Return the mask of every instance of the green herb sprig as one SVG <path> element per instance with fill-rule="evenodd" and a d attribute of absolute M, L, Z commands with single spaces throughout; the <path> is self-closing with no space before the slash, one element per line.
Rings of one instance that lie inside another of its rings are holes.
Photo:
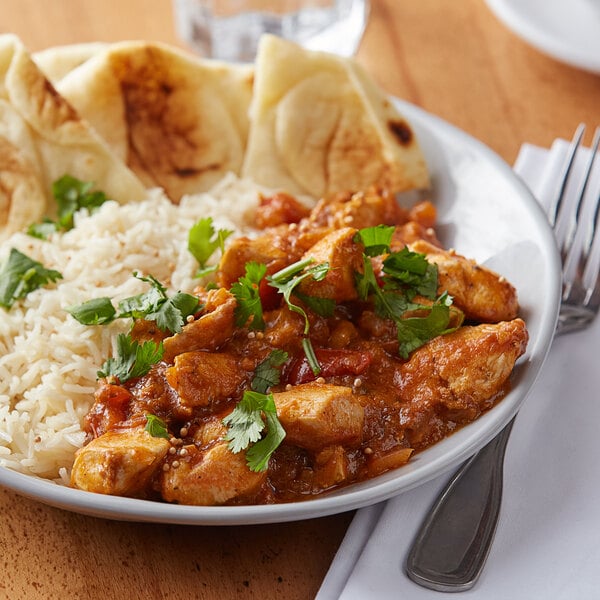
<path fill-rule="evenodd" d="M 100 325 L 107 324 L 119 318 L 143 319 L 155 322 L 160 329 L 172 333 L 180 332 L 188 316 L 193 314 L 200 308 L 199 299 L 195 296 L 186 293 L 178 292 L 172 296 L 168 296 L 166 287 L 151 275 L 144 277 L 135 272 L 133 276 L 151 286 L 147 292 L 126 298 L 120 301 L 116 309 L 110 298 L 104 297 L 90 300 L 83 303 L 66 309 L 77 321 L 85 325 Z"/>
<path fill-rule="evenodd" d="M 267 358 L 257 366 L 251 386 L 252 390 L 245 391 L 243 396 L 232 412 L 223 419 L 223 423 L 228 429 L 225 439 L 229 442 L 228 446 L 234 454 L 246 449 L 246 458 L 248 466 L 252 471 L 258 472 L 266 470 L 271 456 L 285 438 L 286 434 L 279 421 L 273 396 L 268 390 L 280 382 L 280 372 L 278 368 L 284 364 L 288 357 L 287 353 L 281 350 L 274 350 Z"/>
<path fill-rule="evenodd" d="M 317 281 L 323 280 L 329 271 L 329 263 L 323 263 L 310 266 L 315 260 L 309 257 L 296 262 L 266 278 L 269 285 L 275 288 L 282 294 L 289 309 L 303 317 L 305 323 L 303 332 L 302 345 L 310 367 L 315 376 L 319 375 L 321 369 L 313 349 L 309 335 L 310 323 L 306 313 L 302 307 L 292 302 L 291 297 L 297 287 L 301 282 L 310 277 Z M 311 308 L 328 312 L 332 312 L 332 300 L 326 299 L 314 299 Z M 322 301 L 320 305 L 316 300 Z"/>
<path fill-rule="evenodd" d="M 60 231 L 67 231 L 73 228 L 75 213 L 86 208 L 91 214 L 107 201 L 106 193 L 98 190 L 92 191 L 94 183 L 82 181 L 70 175 L 65 175 L 52 183 L 52 192 L 57 204 L 58 219 L 54 221 L 47 218 L 41 222 L 30 225 L 27 232 L 31 236 L 42 239 L 47 239 L 53 233 Z"/>
<path fill-rule="evenodd" d="M 56 270 L 48 269 L 41 263 L 32 259 L 16 249 L 12 248 L 8 258 L 0 269 L 0 305 L 6 309 L 10 309 L 16 301 L 27 296 L 30 292 L 62 278 L 62 274 Z"/>
<path fill-rule="evenodd" d="M 450 308 L 453 299 L 445 292 L 437 297 L 438 280 L 437 265 L 427 262 L 425 254 L 412 252 L 406 247 L 396 252 L 391 252 L 390 245 L 394 227 L 379 226 L 359 230 L 355 240 L 364 244 L 363 273 L 356 275 L 357 290 L 360 298 L 364 300 L 373 295 L 376 313 L 382 317 L 392 319 L 396 325 L 400 357 L 407 358 L 411 352 L 435 337 L 454 331 L 462 322 L 462 317 L 457 326 L 450 327 Z M 388 254 L 383 260 L 382 275 L 380 281 L 375 275 L 370 257 Z M 434 301 L 431 305 L 413 302 L 417 294 Z M 406 317 L 406 312 L 418 311 L 428 311 L 425 317 Z"/>
<path fill-rule="evenodd" d="M 141 377 L 147 374 L 153 365 L 157 363 L 161 360 L 163 353 L 163 346 L 161 341 L 158 345 L 152 341 L 147 341 L 141 344 L 134 340 L 127 334 L 122 333 L 117 336 L 115 356 L 107 359 L 97 374 L 99 378 L 116 379 L 121 384 L 131 379 Z"/>
<path fill-rule="evenodd" d="M 195 277 L 203 277 L 215 271 L 218 266 L 206 266 L 207 262 L 216 250 L 220 248 L 222 254 L 224 251 L 224 241 L 234 232 L 231 230 L 223 229 L 215 230 L 212 217 L 208 217 L 199 219 L 190 230 L 188 234 L 188 249 L 190 252 L 199 263 L 199 268 L 196 273 Z"/>
<path fill-rule="evenodd" d="M 171 437 L 169 433 L 165 422 L 157 416 L 153 414 L 149 413 L 146 416 L 146 420 L 145 431 L 149 433 L 151 436 L 160 438 L 169 439 Z"/>
<path fill-rule="evenodd" d="M 236 326 L 241 327 L 247 325 L 249 329 L 260 330 L 264 329 L 265 325 L 263 317 L 263 313 L 259 290 L 260 283 L 266 273 L 266 265 L 254 262 L 250 262 L 245 265 L 245 275 L 240 277 L 237 282 L 231 286 L 230 291 L 236 299 L 237 303 L 235 311 Z"/>

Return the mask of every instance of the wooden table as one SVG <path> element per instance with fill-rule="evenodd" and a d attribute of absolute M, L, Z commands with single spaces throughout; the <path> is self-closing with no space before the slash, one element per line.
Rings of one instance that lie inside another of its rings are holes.
<path fill-rule="evenodd" d="M 249 597 L 264 598 L 308 599 L 315 595 L 351 519 L 352 513 L 295 523 L 239 527 L 193 527 L 124 523 L 86 517 L 51 508 L 0 489 L 0 544 L 1 556 L 0 598 L 169 598 L 230 599 L 242 593 Z M 524 141 L 548 146 L 556 136 L 570 137 L 578 122 L 600 123 L 600 77 L 558 63 L 526 45 L 503 27 L 480 0 L 445 2 L 438 0 L 374 0 L 369 24 L 357 59 L 388 92 L 406 99 L 460 127 L 487 144 L 511 164 Z M 0 31 L 17 33 L 32 52 L 53 45 L 99 40 L 148 39 L 183 45 L 176 37 L 170 3 L 165 0 L 126 0 L 119 2 L 91 0 L 2 0 L 0 7 Z"/>

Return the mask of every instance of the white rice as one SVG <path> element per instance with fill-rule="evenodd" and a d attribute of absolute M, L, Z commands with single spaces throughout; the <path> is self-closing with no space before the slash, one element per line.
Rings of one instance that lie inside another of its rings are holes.
<path fill-rule="evenodd" d="M 189 228 L 201 217 L 212 216 L 216 228 L 232 229 L 239 235 L 253 235 L 251 216 L 258 202 L 258 190 L 254 184 L 229 175 L 209 193 L 185 197 L 179 206 L 172 205 L 159 190 L 152 190 L 145 202 L 125 205 L 107 202 L 93 215 L 77 214 L 75 228 L 44 241 L 19 233 L 0 244 L 0 264 L 4 261 L 13 247 L 62 274 L 64 279 L 31 293 L 7 311 L 0 307 L 0 465 L 25 473 L 55 480 L 67 484 L 75 452 L 84 442 L 83 419 L 93 403 L 97 371 L 112 351 L 112 342 L 118 333 L 127 330 L 129 323 L 116 322 L 106 326 L 86 326 L 79 324 L 64 309 L 93 298 L 108 296 L 116 301 L 147 290 L 148 286 L 132 276 L 133 270 L 153 275 L 174 291 L 191 292 L 198 282 L 193 276 L 197 264 L 186 248 Z"/>

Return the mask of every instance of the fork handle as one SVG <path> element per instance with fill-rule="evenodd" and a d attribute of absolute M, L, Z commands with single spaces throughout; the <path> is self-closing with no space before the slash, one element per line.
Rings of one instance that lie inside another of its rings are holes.
<path fill-rule="evenodd" d="M 514 418 L 492 441 L 462 465 L 449 482 L 434 504 L 416 536 L 406 562 L 406 574 L 421 586 L 440 591 L 460 591 L 469 589 L 474 585 L 485 563 L 495 532 L 501 504 L 503 481 L 503 465 L 506 446 L 514 420 Z"/>

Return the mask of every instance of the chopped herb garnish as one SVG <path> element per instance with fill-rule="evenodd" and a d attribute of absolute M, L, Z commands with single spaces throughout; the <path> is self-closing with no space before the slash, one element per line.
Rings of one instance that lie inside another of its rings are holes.
<path fill-rule="evenodd" d="M 163 353 L 163 346 L 161 341 L 158 345 L 152 341 L 147 341 L 141 344 L 134 340 L 129 335 L 121 333 L 117 337 L 117 342 L 116 355 L 106 360 L 98 374 L 98 378 L 116 378 L 121 384 L 130 379 L 140 377 L 147 374 L 153 365 L 157 363 L 161 360 Z"/>
<path fill-rule="evenodd" d="M 195 296 L 186 293 L 178 292 L 171 297 L 167 296 L 167 289 L 153 276 L 144 277 L 134 273 L 135 277 L 147 283 L 151 286 L 147 292 L 121 300 L 118 304 L 118 310 L 114 308 L 111 299 L 106 297 L 94 299 L 66 309 L 76 320 L 85 325 L 97 325 L 106 324 L 118 318 L 124 318 L 143 319 L 155 322 L 160 329 L 172 333 L 177 333 L 181 330 L 187 316 L 194 314 L 199 308 L 199 299 Z"/>
<path fill-rule="evenodd" d="M 378 226 L 370 227 L 359 230 L 355 237 L 355 241 L 360 242 L 364 245 L 365 249 L 364 253 L 368 256 L 377 256 L 389 252 L 391 242 L 395 227 L 391 226 L 379 225 Z"/>
<path fill-rule="evenodd" d="M 450 319 L 450 312 L 449 308 L 453 301 L 448 294 L 444 292 L 435 302 L 431 307 L 427 316 L 423 317 L 412 317 L 396 320 L 397 331 L 399 346 L 399 353 L 403 358 L 407 358 L 411 352 L 435 337 L 454 331 L 457 327 L 449 327 Z"/>
<path fill-rule="evenodd" d="M 435 337 L 454 331 L 457 327 L 449 327 L 452 298 L 445 292 L 437 300 L 438 277 L 437 266 L 428 262 L 424 254 L 412 252 L 406 247 L 397 252 L 392 252 L 389 246 L 393 229 L 380 226 L 361 230 L 356 236 L 365 246 L 363 273 L 356 276 L 358 296 L 364 300 L 373 295 L 376 313 L 384 318 L 392 319 L 396 324 L 400 354 L 404 359 L 414 350 Z M 380 280 L 376 277 L 370 257 L 379 254 L 388 254 L 384 260 Z M 413 302 L 417 294 L 434 301 L 432 305 Z M 404 317 L 408 311 L 428 311 L 426 316 Z"/>
<path fill-rule="evenodd" d="M 263 471 L 267 468 L 270 457 L 284 439 L 286 434 L 278 419 L 273 394 L 265 394 L 253 391 L 246 391 L 240 401 L 232 412 L 224 418 L 223 422 L 228 428 L 225 439 L 230 442 L 228 446 L 234 454 L 246 449 L 246 458 L 248 466 L 252 471 L 258 472 Z M 266 435 L 261 437 L 266 426 Z"/>
<path fill-rule="evenodd" d="M 67 308 L 66 311 L 74 317 L 79 322 L 85 325 L 100 325 L 112 322 L 116 317 L 116 311 L 110 299 L 106 297 L 102 297 L 87 301 L 79 305 Z"/>
<path fill-rule="evenodd" d="M 155 321 L 160 330 L 176 333 L 180 332 L 187 316 L 192 315 L 199 308 L 199 299 L 195 296 L 179 292 L 169 298 L 167 294 L 167 289 L 153 276 L 144 277 L 134 273 L 135 277 L 147 283 L 151 286 L 150 290 L 143 294 L 129 298 L 119 302 L 119 317 L 131 317 L 135 319 L 140 318 L 151 321 Z"/>
<path fill-rule="evenodd" d="M 245 275 L 240 277 L 237 282 L 231 286 L 230 291 L 236 299 L 237 303 L 235 311 L 235 316 L 236 324 L 239 328 L 247 325 L 250 329 L 257 329 L 262 330 L 265 326 L 261 301 L 259 293 L 259 285 L 266 273 L 266 265 L 254 262 L 250 262 L 245 265 Z"/>
<path fill-rule="evenodd" d="M 285 363 L 288 358 L 287 352 L 277 349 L 271 352 L 269 356 L 256 367 L 251 385 L 253 391 L 265 394 L 272 387 L 279 384 L 280 380 L 280 372 L 279 368 Z"/>
<path fill-rule="evenodd" d="M 151 436 L 161 438 L 170 439 L 170 435 L 167 429 L 165 422 L 154 414 L 146 414 L 146 421 L 145 431 L 149 433 Z"/>
<path fill-rule="evenodd" d="M 47 240 L 51 235 L 57 231 L 57 223 L 45 217 L 40 223 L 34 223 L 30 225 L 27 230 L 27 234 L 38 239 Z"/>
<path fill-rule="evenodd" d="M 52 192 L 58 206 L 58 218 L 56 222 L 46 218 L 41 223 L 30 225 L 27 231 L 28 234 L 41 239 L 46 239 L 53 233 L 57 231 L 68 231 L 74 227 L 74 215 L 78 210 L 86 209 L 91 213 L 101 206 L 107 199 L 106 193 L 98 190 L 92 192 L 93 182 L 85 182 L 69 175 L 65 175 L 52 183 Z"/>
<path fill-rule="evenodd" d="M 45 268 L 41 263 L 34 260 L 12 247 L 7 260 L 0 269 L 0 307 L 11 308 L 15 301 L 26 296 L 30 292 L 62 278 L 62 274 L 55 270 Z"/>
<path fill-rule="evenodd" d="M 321 370 L 309 337 L 309 330 L 310 326 L 307 314 L 302 308 L 291 301 L 291 296 L 297 286 L 306 278 L 311 277 L 317 281 L 321 281 L 326 276 L 329 269 L 328 263 L 322 263 L 309 267 L 314 261 L 311 257 L 292 264 L 267 278 L 269 285 L 276 288 L 283 296 L 290 310 L 299 314 L 304 318 L 305 324 L 303 335 L 302 344 L 310 366 L 315 376 L 319 374 Z"/>
<path fill-rule="evenodd" d="M 216 266 L 207 267 L 206 264 L 217 248 L 224 252 L 224 242 L 234 231 L 223 229 L 215 230 L 212 217 L 202 218 L 190 229 L 188 236 L 188 249 L 200 265 L 195 277 L 202 277 L 216 270 Z"/>

